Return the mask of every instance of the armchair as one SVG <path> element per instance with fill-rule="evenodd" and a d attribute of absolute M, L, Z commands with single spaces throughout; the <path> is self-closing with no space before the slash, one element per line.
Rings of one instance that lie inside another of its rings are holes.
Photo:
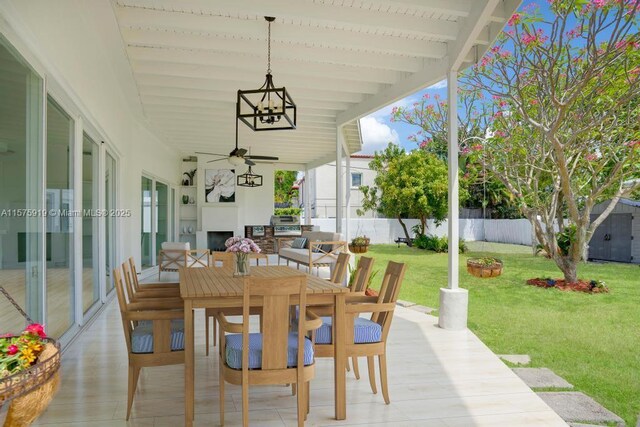
<path fill-rule="evenodd" d="M 128 379 L 127 410 L 126 419 L 129 420 L 134 396 L 141 368 L 146 367 L 171 365 L 184 363 L 184 315 L 183 308 L 177 306 L 169 307 L 156 300 L 151 300 L 139 302 L 129 302 L 122 281 L 121 272 L 114 268 L 113 273 L 118 302 L 120 310 L 128 354 Z"/>
<path fill-rule="evenodd" d="M 289 325 L 288 308 L 294 304 L 298 304 L 302 313 L 306 313 L 306 281 L 304 276 L 285 278 L 246 278 L 244 287 L 242 323 L 230 323 L 222 312 L 215 313 L 221 329 L 219 345 L 219 362 L 220 424 L 224 426 L 224 416 L 225 382 L 242 386 L 242 399 L 243 425 L 248 427 L 249 385 L 284 384 L 297 384 L 298 426 L 303 426 L 309 406 L 308 398 L 309 382 L 315 376 L 314 351 L 312 341 L 305 337 L 308 331 L 320 327 L 320 319 L 309 313 L 304 322 L 299 322 L 296 332 L 290 332 Z M 265 326 L 261 333 L 249 333 L 249 319 L 252 300 L 260 300 Z"/>
<path fill-rule="evenodd" d="M 357 293 L 351 293 L 346 296 L 345 319 L 347 357 L 367 357 L 370 384 L 373 394 L 377 393 L 375 378 L 374 356 L 378 356 L 383 398 L 386 404 L 390 403 L 387 381 L 386 344 L 397 299 L 407 265 L 390 261 L 385 272 L 379 296 L 367 296 Z M 323 324 L 312 336 L 315 345 L 315 357 L 333 357 L 334 351 L 332 337 L 333 321 L 332 317 L 322 317 Z M 361 313 L 372 313 L 370 319 L 358 317 Z"/>

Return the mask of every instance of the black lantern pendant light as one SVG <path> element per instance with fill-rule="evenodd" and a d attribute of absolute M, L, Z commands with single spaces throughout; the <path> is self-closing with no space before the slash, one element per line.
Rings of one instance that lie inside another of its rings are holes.
<path fill-rule="evenodd" d="M 276 88 L 271 73 L 271 23 L 276 19 L 272 17 L 264 17 L 268 24 L 268 59 L 266 79 L 264 83 L 259 89 L 249 90 L 238 90 L 236 118 L 240 120 L 255 131 L 296 129 L 297 107 L 285 87 Z"/>
<path fill-rule="evenodd" d="M 237 176 L 237 185 L 243 187 L 258 187 L 263 185 L 263 175 L 254 174 L 252 170 L 252 166 L 250 165 L 247 172 L 243 174 Z"/>

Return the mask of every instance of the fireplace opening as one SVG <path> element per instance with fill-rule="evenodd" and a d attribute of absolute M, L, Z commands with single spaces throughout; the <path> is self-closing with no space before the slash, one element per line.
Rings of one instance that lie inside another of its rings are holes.
<path fill-rule="evenodd" d="M 207 231 L 207 243 L 209 251 L 216 251 L 221 252 L 226 250 L 225 242 L 228 238 L 233 237 L 234 233 L 231 231 Z"/>

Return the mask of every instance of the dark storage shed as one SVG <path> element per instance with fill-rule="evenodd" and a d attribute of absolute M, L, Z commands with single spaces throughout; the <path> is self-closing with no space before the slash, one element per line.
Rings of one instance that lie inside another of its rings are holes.
<path fill-rule="evenodd" d="M 589 244 L 589 259 L 635 263 L 640 264 L 640 201 L 625 199 L 620 199 L 611 213 L 596 230 Z M 592 211 L 591 218 L 592 222 L 608 206 L 609 200 L 595 206 Z"/>

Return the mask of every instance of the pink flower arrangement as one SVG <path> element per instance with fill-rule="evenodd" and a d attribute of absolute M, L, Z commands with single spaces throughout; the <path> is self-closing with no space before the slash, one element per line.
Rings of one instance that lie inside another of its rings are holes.
<path fill-rule="evenodd" d="M 33 365 L 44 348 L 45 342 L 41 339 L 47 337 L 44 328 L 41 324 L 34 323 L 27 326 L 20 336 L 16 336 L 9 334 L 0 335 L 0 378 L 3 378 L 26 369 Z"/>
<path fill-rule="evenodd" d="M 516 13 L 512 15 L 508 21 L 508 25 L 511 26 L 520 23 L 521 19 L 521 15 L 517 13 Z"/>
<path fill-rule="evenodd" d="M 253 240 L 246 238 L 242 238 L 237 236 L 229 238 L 225 242 L 226 252 L 241 253 L 247 254 L 251 252 L 259 253 L 262 251 L 257 244 Z"/>

